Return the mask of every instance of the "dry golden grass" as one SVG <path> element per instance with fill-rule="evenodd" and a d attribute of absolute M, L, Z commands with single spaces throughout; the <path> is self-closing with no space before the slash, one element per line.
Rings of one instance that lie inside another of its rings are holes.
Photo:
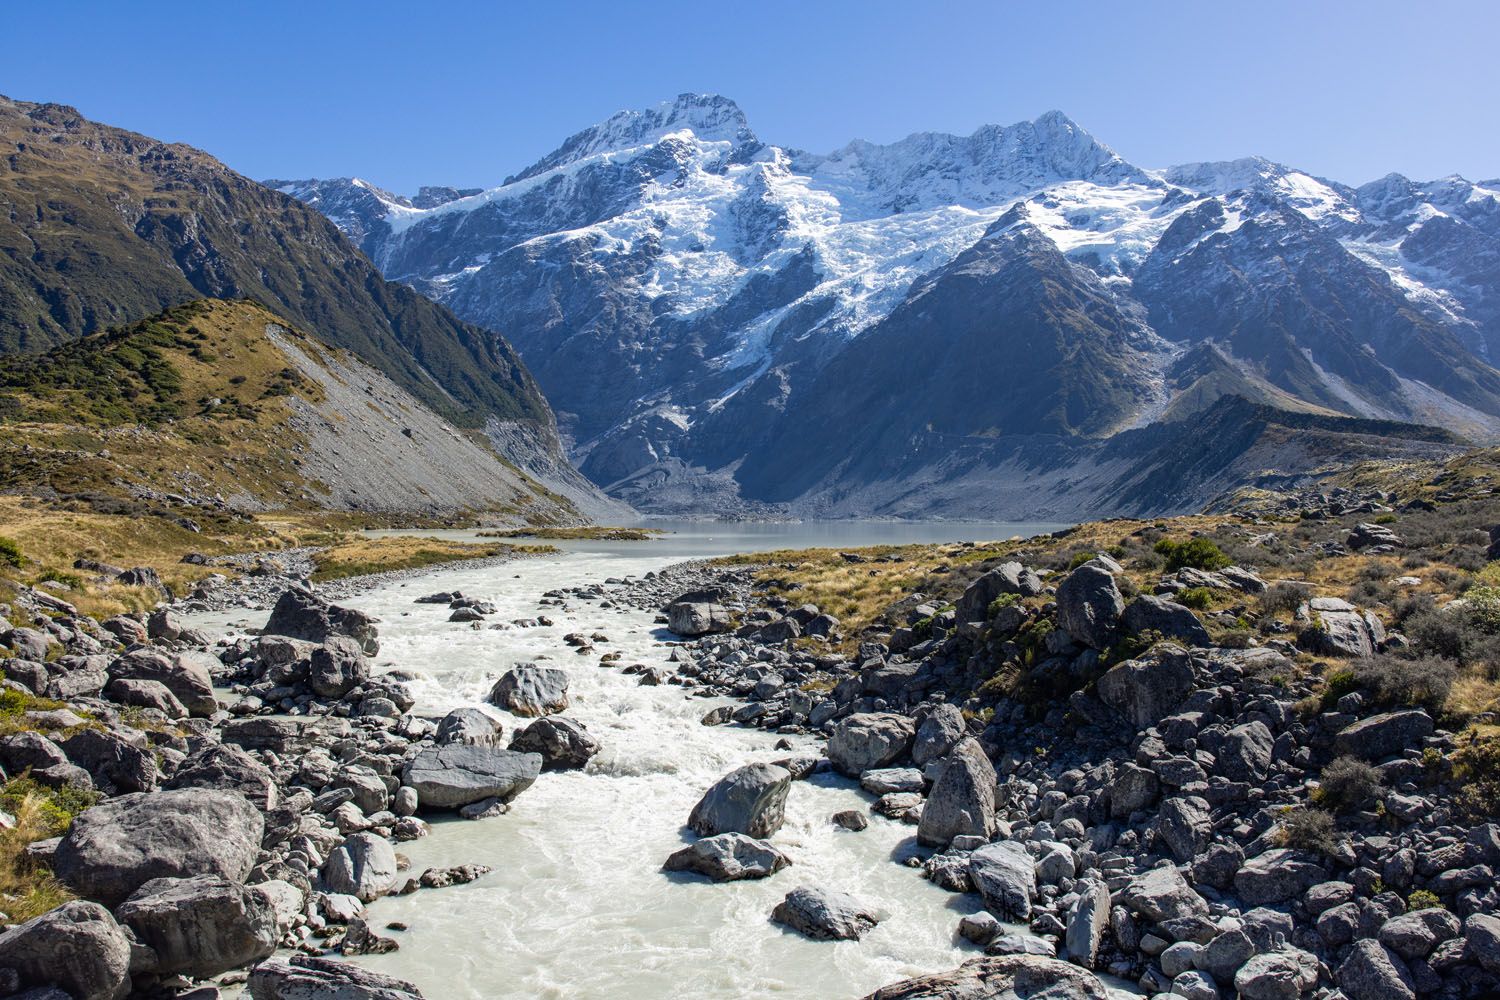
<path fill-rule="evenodd" d="M 403 536 L 371 538 L 360 535 L 348 535 L 314 555 L 315 570 L 312 579 L 323 581 L 397 570 L 411 569 L 470 559 L 557 551 L 552 546 L 521 546 L 504 543 L 472 543 Z"/>
<path fill-rule="evenodd" d="M 566 527 L 543 526 L 517 529 L 479 531 L 479 538 L 536 538 L 562 540 L 589 539 L 612 541 L 647 541 L 665 534 L 663 530 L 636 527 L 581 526 Z"/>
<path fill-rule="evenodd" d="M 71 892 L 45 868 L 34 864 L 24 854 L 28 844 L 60 834 L 67 827 L 58 828 L 54 810 L 42 795 L 32 792 L 23 796 L 14 810 L 14 826 L 0 831 L 0 907 L 12 923 L 19 923 L 40 915 L 74 898 Z"/>

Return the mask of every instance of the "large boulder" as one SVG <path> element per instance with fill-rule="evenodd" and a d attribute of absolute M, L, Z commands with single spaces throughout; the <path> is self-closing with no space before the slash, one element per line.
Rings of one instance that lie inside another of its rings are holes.
<path fill-rule="evenodd" d="M 568 708 L 568 676 L 565 670 L 541 667 L 533 663 L 522 663 L 506 672 L 491 690 L 488 699 L 492 704 L 524 717 L 537 717 L 562 712 Z"/>
<path fill-rule="evenodd" d="M 1371 657 L 1385 638 L 1385 630 L 1379 619 L 1369 611 L 1362 612 L 1343 599 L 1331 597 L 1319 597 L 1311 599 L 1307 611 L 1308 626 L 1298 634 L 1298 643 L 1303 648 L 1317 655 L 1348 657 Z"/>
<path fill-rule="evenodd" d="M 153 709 L 174 720 L 187 717 L 190 713 L 172 691 L 159 681 L 128 678 L 117 678 L 109 683 L 105 693 L 110 700 L 118 704 L 146 709 Z"/>
<path fill-rule="evenodd" d="M 884 914 L 847 894 L 803 885 L 791 891 L 773 910 L 771 919 L 816 940 L 857 940 L 884 918 Z"/>
<path fill-rule="evenodd" d="M 585 767 L 589 760 L 599 752 L 600 744 L 587 730 L 583 724 L 574 720 L 560 717 L 551 717 L 537 720 L 516 733 L 510 743 L 509 748 L 514 751 L 541 754 L 544 770 L 579 769 Z"/>
<path fill-rule="evenodd" d="M 243 882 L 255 863 L 264 829 L 262 815 L 239 792 L 192 788 L 151 793 L 130 794 L 105 801 L 79 814 L 58 846 L 53 869 L 58 878 L 83 896 L 114 907 L 151 879 L 209 874 Z"/>
<path fill-rule="evenodd" d="M 188 756 L 177 768 L 167 786 L 174 789 L 191 788 L 205 788 L 238 791 L 262 811 L 276 807 L 279 800 L 278 787 L 274 776 L 268 767 L 237 745 L 224 743 L 206 745 Z"/>
<path fill-rule="evenodd" d="M 1253 956 L 1234 974 L 1233 984 L 1241 1000 L 1297 1000 L 1316 986 L 1319 976 L 1319 963 L 1315 956 L 1299 949 L 1287 947 Z"/>
<path fill-rule="evenodd" d="M 704 635 L 727 632 L 733 627 L 729 611 L 717 602 L 678 601 L 667 607 L 668 627 L 673 633 L 686 638 L 692 638 Z"/>
<path fill-rule="evenodd" d="M 1207 630 L 1189 608 L 1157 596 L 1139 595 L 1124 609 L 1120 625 L 1129 633 L 1138 635 L 1151 631 L 1157 632 L 1166 637 L 1180 640 L 1192 646 L 1207 646 L 1212 642 Z"/>
<path fill-rule="evenodd" d="M 434 740 L 439 745 L 455 744 L 500 747 L 503 733 L 503 725 L 501 721 L 480 708 L 470 706 L 453 709 L 439 722 Z"/>
<path fill-rule="evenodd" d="M 1097 681 L 1097 692 L 1100 699 L 1140 729 L 1153 726 L 1172 713 L 1193 688 L 1195 679 L 1187 652 L 1169 644 L 1160 644 L 1139 658 L 1123 662 L 1111 668 Z"/>
<path fill-rule="evenodd" d="M 663 867 L 665 871 L 689 871 L 702 874 L 717 882 L 765 878 L 789 866 L 791 862 L 787 856 L 768 842 L 739 833 L 730 832 L 701 839 L 669 856 Z"/>
<path fill-rule="evenodd" d="M 1010 561 L 982 575 L 966 588 L 956 606 L 958 622 L 985 621 L 989 616 L 988 611 L 991 604 L 1003 594 L 1011 594 L 1019 597 L 1039 595 L 1043 590 L 1043 585 L 1036 573 L 1018 562 Z"/>
<path fill-rule="evenodd" d="M 1106 649 L 1114 642 L 1120 617 L 1124 609 L 1124 601 L 1112 573 L 1096 562 L 1090 562 L 1076 568 L 1064 579 L 1056 593 L 1058 625 L 1076 641 L 1098 650 Z"/>
<path fill-rule="evenodd" d="M 1163 923 L 1170 920 L 1208 916 L 1208 904 L 1186 881 L 1176 869 L 1170 866 L 1159 866 L 1137 875 L 1121 890 L 1120 901 L 1128 911 L 1153 923 Z"/>
<path fill-rule="evenodd" d="M 1212 818 L 1208 801 L 1198 796 L 1175 796 L 1163 802 L 1157 816 L 1154 831 L 1159 841 L 1166 845 L 1173 858 L 1180 862 L 1188 862 L 1208 847 L 1212 831 Z"/>
<path fill-rule="evenodd" d="M 266 960 L 252 970 L 247 984 L 250 1000 L 422 1000 L 422 994 L 413 984 L 366 970 L 351 964 L 330 959 L 301 955 L 294 955 L 287 959 L 273 958 Z"/>
<path fill-rule="evenodd" d="M 1065 940 L 1069 961 L 1088 969 L 1096 968 L 1102 946 L 1105 930 L 1110 924 L 1111 899 L 1107 884 L 1097 879 L 1083 879 L 1077 889 L 1077 896 L 1069 909 L 1065 929 Z"/>
<path fill-rule="evenodd" d="M 955 970 L 898 982 L 884 987 L 867 996 L 864 1000 L 1110 1000 L 1112 994 L 1098 978 L 1089 972 L 1054 958 L 1031 955 L 1008 955 L 972 959 Z"/>
<path fill-rule="evenodd" d="M 912 747 L 912 760 L 919 769 L 947 755 L 967 731 L 967 723 L 960 709 L 950 703 L 941 703 L 925 713 L 918 713 L 919 722 Z"/>
<path fill-rule="evenodd" d="M 1417 993 L 1409 971 L 1401 958 L 1379 941 L 1367 938 L 1355 942 L 1350 952 L 1336 970 L 1335 981 L 1349 1000 L 1415 1000 Z"/>
<path fill-rule="evenodd" d="M 518 752 L 474 745 L 452 744 L 421 750 L 403 769 L 402 783 L 415 789 L 421 806 L 425 808 L 454 809 L 489 798 L 495 798 L 508 802 L 531 785 L 540 773 L 543 760 L 539 754 Z"/>
<path fill-rule="evenodd" d="M 1467 946 L 1481 966 L 1493 974 L 1500 975 L 1500 917 L 1482 912 L 1475 912 L 1467 917 L 1464 924 L 1464 938 Z"/>
<path fill-rule="evenodd" d="M 866 770 L 883 767 L 897 762 L 909 751 L 914 735 L 914 723 L 909 717 L 893 713 L 859 713 L 849 716 L 837 723 L 826 747 L 827 756 L 834 769 L 847 776 L 857 778 Z"/>
<path fill-rule="evenodd" d="M 1337 753 L 1357 756 L 1368 761 L 1380 761 L 1400 754 L 1407 750 L 1420 748 L 1424 740 L 1434 732 L 1434 722 L 1427 712 L 1420 709 L 1409 709 L 1376 715 L 1351 724 L 1340 731 L 1336 739 Z"/>
<path fill-rule="evenodd" d="M 1270 850 L 1247 860 L 1234 875 L 1233 886 L 1235 893 L 1244 901 L 1254 906 L 1271 905 L 1286 902 L 1300 895 L 1313 885 L 1326 880 L 1327 874 L 1323 868 L 1306 860 L 1299 851 L 1284 848 Z"/>
<path fill-rule="evenodd" d="M 364 902 L 370 902 L 388 893 L 394 888 L 398 874 L 397 861 L 394 850 L 388 840 L 372 833 L 360 832 L 349 836 L 330 854 L 322 872 L 324 885 L 328 892 L 352 895 Z"/>
<path fill-rule="evenodd" d="M 996 771 L 976 739 L 964 738 L 942 764 L 921 814 L 917 835 L 920 843 L 927 846 L 946 846 L 958 835 L 974 835 L 989 839 L 995 830 Z"/>
<path fill-rule="evenodd" d="M 105 791 L 124 793 L 147 792 L 156 787 L 160 774 L 154 758 L 140 734 L 124 730 L 116 732 L 100 729 L 85 728 L 76 731 L 59 745 L 71 763 L 88 772 L 94 785 Z"/>
<path fill-rule="evenodd" d="M 106 908 L 93 902 L 72 901 L 0 934 L 0 968 L 15 970 L 21 987 L 58 987 L 74 1000 L 118 1000 L 129 994 L 130 941 Z"/>
<path fill-rule="evenodd" d="M 711 787 L 694 807 L 688 819 L 688 826 L 701 836 L 712 836 L 723 833 L 736 832 L 759 838 L 770 836 L 780 828 L 784 820 L 785 805 L 792 774 L 784 767 L 763 763 L 743 766 L 731 772 Z"/>
<path fill-rule="evenodd" d="M 1264 722 L 1257 720 L 1231 728 L 1225 733 L 1216 756 L 1217 772 L 1233 781 L 1256 783 L 1264 780 L 1272 762 L 1274 746 L 1274 736 Z"/>
<path fill-rule="evenodd" d="M 1002 919 L 1023 922 L 1030 920 L 1033 896 L 1036 892 L 1036 878 L 1035 863 L 1023 845 L 1012 841 L 1000 841 L 984 845 L 970 855 L 968 864 L 970 880 L 990 911 Z"/>
<path fill-rule="evenodd" d="M 153 951 L 149 971 L 161 975 L 180 974 L 201 980 L 269 956 L 277 947 L 277 912 L 269 896 L 257 890 L 212 874 L 188 878 L 165 878 L 149 881 L 116 909 L 116 917 Z"/>
<path fill-rule="evenodd" d="M 164 685 L 194 717 L 208 717 L 218 710 L 218 704 L 213 692 L 211 669 L 218 664 L 212 655 L 199 651 L 169 653 L 149 648 L 138 648 L 125 653 L 109 665 L 108 674 L 111 681 L 120 679 L 156 681 Z"/>
<path fill-rule="evenodd" d="M 293 587 L 282 593 L 262 631 L 263 635 L 277 635 L 321 644 L 336 636 L 348 637 L 356 641 L 365 655 L 376 656 L 379 648 L 374 620 L 363 612 L 331 604 L 306 589 Z"/>
<path fill-rule="evenodd" d="M 360 643 L 351 637 L 334 635 L 327 639 L 311 653 L 309 666 L 308 683 L 316 695 L 325 698 L 340 698 L 369 678 L 370 668 Z"/>

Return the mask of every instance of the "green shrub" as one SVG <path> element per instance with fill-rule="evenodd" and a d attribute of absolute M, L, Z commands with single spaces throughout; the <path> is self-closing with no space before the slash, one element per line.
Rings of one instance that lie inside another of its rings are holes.
<path fill-rule="evenodd" d="M 1019 603 L 1020 599 L 1019 595 L 1011 593 L 1006 593 L 1000 595 L 989 604 L 987 610 L 987 618 L 993 618 L 1003 608 Z"/>
<path fill-rule="evenodd" d="M 1155 544 L 1154 550 L 1166 560 L 1166 570 L 1171 573 L 1184 568 L 1212 571 L 1227 568 L 1233 561 L 1210 539 L 1200 536 L 1184 541 L 1175 541 L 1171 539 L 1162 539 Z"/>
<path fill-rule="evenodd" d="M 1353 812 L 1364 808 L 1373 801 L 1381 786 L 1381 774 L 1376 768 L 1352 756 L 1340 756 L 1326 766 L 1320 777 L 1320 784 L 1314 800 L 1339 812 Z"/>
<path fill-rule="evenodd" d="M 1073 570 L 1095 558 L 1097 554 L 1091 551 L 1085 550 L 1074 554 L 1069 561 L 1067 567 L 1069 571 Z"/>
<path fill-rule="evenodd" d="M 65 832 L 78 814 L 97 803 L 101 796 L 97 791 L 79 789 L 66 785 L 55 788 L 44 786 L 24 774 L 11 779 L 0 786 L 0 808 L 13 815 L 21 811 L 23 804 L 30 796 L 39 808 L 39 815 L 48 836 L 58 836 Z"/>
<path fill-rule="evenodd" d="M 1460 811 L 1476 822 L 1490 821 L 1500 810 L 1500 739 L 1479 739 L 1475 738 L 1452 754 L 1455 776 L 1461 784 L 1456 798 Z"/>
<path fill-rule="evenodd" d="M 1286 847 L 1322 854 L 1330 854 L 1337 849 L 1340 839 L 1331 814 L 1324 810 L 1316 808 L 1297 808 L 1289 811 L 1283 821 L 1281 840 Z"/>
<path fill-rule="evenodd" d="M 1351 671 L 1359 687 L 1370 692 L 1378 706 L 1388 708 L 1421 706 L 1435 712 L 1443 706 L 1458 675 L 1458 665 L 1454 661 L 1433 656 L 1405 657 L 1389 654 L 1378 654 L 1373 657 L 1355 662 Z"/>
<path fill-rule="evenodd" d="M 1321 702 L 1324 710 L 1330 710 L 1340 698 L 1358 689 L 1359 683 L 1353 671 L 1347 667 L 1330 672 L 1324 679 L 1324 687 L 1321 696 Z"/>
<path fill-rule="evenodd" d="M 15 568 L 21 568 L 25 561 L 18 545 L 11 539 L 4 537 L 0 537 L 0 562 Z"/>
<path fill-rule="evenodd" d="M 1419 889 L 1412 892 L 1407 899 L 1407 907 L 1409 911 L 1437 908 L 1444 908 L 1441 898 L 1429 890 Z"/>
<path fill-rule="evenodd" d="M 1213 591 L 1207 587 L 1193 587 L 1179 591 L 1176 595 L 1176 601 L 1184 606 L 1198 610 L 1207 610 L 1212 604 L 1214 597 Z"/>

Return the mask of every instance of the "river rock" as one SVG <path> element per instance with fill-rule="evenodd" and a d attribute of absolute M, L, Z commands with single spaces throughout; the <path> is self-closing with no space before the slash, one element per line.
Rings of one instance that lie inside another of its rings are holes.
<path fill-rule="evenodd" d="M 922 811 L 917 834 L 919 842 L 926 846 L 947 846 L 956 836 L 973 835 L 989 839 L 995 831 L 996 772 L 977 740 L 965 737 L 952 751 L 943 763 Z"/>
<path fill-rule="evenodd" d="M 22 987 L 59 987 L 75 1000 L 121 1000 L 129 991 L 130 942 L 108 910 L 94 902 L 71 901 L 0 934 L 0 968 L 14 970 Z"/>
<path fill-rule="evenodd" d="M 295 954 L 289 958 L 269 958 L 251 971 L 248 981 L 248 991 L 252 1000 L 422 1000 L 422 994 L 413 984 L 366 970 L 351 964 L 330 959 Z"/>
<path fill-rule="evenodd" d="M 505 673 L 491 691 L 488 698 L 489 702 L 520 716 L 535 717 L 563 712 L 568 706 L 568 674 L 561 669 L 541 667 L 533 663 L 521 663 Z"/>
<path fill-rule="evenodd" d="M 919 769 L 947 755 L 966 732 L 967 725 L 961 711 L 953 704 L 941 703 L 919 717 L 920 722 L 917 728 L 912 747 L 912 760 Z"/>
<path fill-rule="evenodd" d="M 54 870 L 57 877 L 83 896 L 112 905 L 118 905 L 150 879 L 211 874 L 243 882 L 256 861 L 264 826 L 261 814 L 239 793 L 214 789 L 192 788 L 151 793 L 129 794 L 105 801 L 79 814 L 57 848 Z"/>
<path fill-rule="evenodd" d="M 351 637 L 335 635 L 328 638 L 311 652 L 308 683 L 316 695 L 325 698 L 340 698 L 370 677 L 370 668 L 360 643 Z"/>
<path fill-rule="evenodd" d="M 425 808 L 454 809 L 492 797 L 508 802 L 531 785 L 540 773 L 542 762 L 540 754 L 516 752 L 481 746 L 454 744 L 421 750 L 403 769 L 402 783 L 415 789 L 421 806 Z"/>
<path fill-rule="evenodd" d="M 388 893 L 395 885 L 398 873 L 395 853 L 389 841 L 372 833 L 360 832 L 347 837 L 330 855 L 323 868 L 323 882 L 328 892 L 352 895 L 367 903 Z"/>
<path fill-rule="evenodd" d="M 201 980 L 269 956 L 277 948 L 277 911 L 268 895 L 230 880 L 208 874 L 188 878 L 161 878 L 146 883 L 116 909 L 116 917 L 155 953 L 149 971 L 161 975 L 180 974 Z"/>
<path fill-rule="evenodd" d="M 791 862 L 787 856 L 767 841 L 753 838 L 741 833 L 725 833 L 704 838 L 672 854 L 663 865 L 665 871 L 690 871 L 702 874 L 717 882 L 765 878 L 789 866 Z"/>
<path fill-rule="evenodd" d="M 856 940 L 879 923 L 885 917 L 882 913 L 847 894 L 803 885 L 791 891 L 773 910 L 771 919 L 816 940 Z"/>
<path fill-rule="evenodd" d="M 864 1000 L 1110 1000 L 1111 995 L 1102 982 L 1091 973 L 1055 958 L 1032 955 L 1008 955 L 972 959 L 953 971 L 915 978 L 886 986 L 867 996 Z"/>
<path fill-rule="evenodd" d="M 167 787 L 174 789 L 193 788 L 206 788 L 238 791 L 261 811 L 274 808 L 279 800 L 278 787 L 271 770 L 236 744 L 208 744 L 191 754 L 179 765 Z"/>
<path fill-rule="evenodd" d="M 906 754 L 914 738 L 914 723 L 909 717 L 891 713 L 860 713 L 849 716 L 837 723 L 826 747 L 827 756 L 834 769 L 848 777 L 859 778 L 864 771 L 893 764 Z"/>
<path fill-rule="evenodd" d="M 1124 601 L 1112 573 L 1093 561 L 1076 568 L 1064 579 L 1056 594 L 1058 625 L 1074 640 L 1098 650 L 1106 649 L 1113 643 L 1120 617 L 1124 609 Z"/>
<path fill-rule="evenodd" d="M 585 767 L 589 760 L 599 752 L 601 746 L 581 722 L 561 717 L 551 717 L 537 720 L 516 733 L 509 744 L 512 751 L 537 753 L 542 757 L 544 770 L 579 769 Z"/>
<path fill-rule="evenodd" d="M 453 744 L 500 747 L 504 726 L 501 721 L 478 707 L 461 707 L 451 711 L 439 722 L 434 740 L 441 746 Z"/>
<path fill-rule="evenodd" d="M 211 715 L 219 708 L 212 687 L 211 671 L 218 663 L 209 653 L 198 651 L 168 653 L 148 648 L 138 648 L 125 653 L 110 664 L 108 674 L 111 681 L 121 679 L 155 681 L 163 684 L 194 717 L 206 717 Z"/>
<path fill-rule="evenodd" d="M 701 836 L 712 836 L 723 833 L 736 832 L 757 838 L 768 837 L 780 828 L 784 820 L 785 803 L 791 781 L 791 773 L 784 768 L 769 764 L 750 764 L 732 771 L 709 789 L 695 806 L 688 819 L 688 826 Z"/>
<path fill-rule="evenodd" d="M 713 602 L 700 602 L 678 601 L 667 607 L 668 628 L 674 633 L 685 638 L 695 638 L 703 635 L 727 632 L 733 627 L 729 611 L 721 605 Z"/>
<path fill-rule="evenodd" d="M 969 874 L 972 883 L 990 911 L 1003 920 L 1024 922 L 1030 919 L 1033 897 L 1036 891 L 1035 863 L 1023 845 L 1012 841 L 1000 841 L 984 845 L 969 856 Z"/>
<path fill-rule="evenodd" d="M 282 636 L 321 644 L 333 637 L 343 636 L 355 640 L 366 656 L 378 655 L 379 647 L 374 620 L 360 611 L 331 604 L 304 588 L 293 587 L 282 593 L 262 631 L 264 635 Z"/>
<path fill-rule="evenodd" d="M 1111 668 L 1097 682 L 1098 697 L 1139 729 L 1153 726 L 1172 713 L 1193 688 L 1194 681 L 1192 669 L 1187 652 L 1169 644 L 1160 644 L 1139 658 L 1123 662 Z"/>

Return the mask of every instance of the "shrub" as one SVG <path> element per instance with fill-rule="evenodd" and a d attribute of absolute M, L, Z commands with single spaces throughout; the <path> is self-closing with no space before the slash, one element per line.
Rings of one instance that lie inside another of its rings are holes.
<path fill-rule="evenodd" d="M 1452 755 L 1455 777 L 1462 783 L 1455 801 L 1461 811 L 1476 822 L 1489 822 L 1500 810 L 1500 739 L 1481 739 L 1475 738 Z"/>
<path fill-rule="evenodd" d="M 58 836 L 65 832 L 78 814 L 95 804 L 100 799 L 100 793 L 91 790 L 85 791 L 66 785 L 55 788 L 44 786 L 27 776 L 18 776 L 0 785 L 0 808 L 13 815 L 20 813 L 30 799 L 44 837 Z"/>
<path fill-rule="evenodd" d="M 1320 779 L 1320 786 L 1316 794 L 1316 801 L 1338 812 L 1351 812 L 1359 810 L 1370 804 L 1381 787 L 1381 774 L 1376 768 L 1356 758 L 1349 756 L 1342 756 L 1334 760 L 1323 769 Z"/>
<path fill-rule="evenodd" d="M 1097 554 L 1088 550 L 1083 550 L 1074 554 L 1069 560 L 1066 568 L 1070 571 L 1092 560 Z"/>
<path fill-rule="evenodd" d="M 1412 892 L 1407 899 L 1407 906 L 1409 911 L 1437 908 L 1444 908 L 1441 898 L 1429 890 L 1419 889 Z"/>
<path fill-rule="evenodd" d="M 11 539 L 4 537 L 0 537 L 0 562 L 15 568 L 21 568 L 25 560 L 17 544 Z"/>
<path fill-rule="evenodd" d="M 987 618 L 993 618 L 1002 608 L 1010 606 L 1020 601 L 1019 595 L 1011 593 L 1005 593 L 997 597 L 988 605 L 987 612 Z"/>
<path fill-rule="evenodd" d="M 1425 707 L 1432 711 L 1438 710 L 1446 700 L 1458 675 L 1458 666 L 1454 661 L 1432 656 L 1409 658 L 1388 654 L 1378 654 L 1373 657 L 1357 661 L 1353 666 L 1353 675 L 1359 686 L 1371 692 L 1377 704 L 1383 707 Z"/>
<path fill-rule="evenodd" d="M 1176 595 L 1176 601 L 1184 606 L 1198 610 L 1206 610 L 1211 606 L 1214 596 L 1213 591 L 1207 587 L 1193 587 L 1179 591 Z"/>
<path fill-rule="evenodd" d="M 1284 818 L 1281 833 L 1282 843 L 1287 847 L 1323 854 L 1331 854 L 1338 846 L 1340 839 L 1335 827 L 1333 816 L 1327 811 L 1316 808 L 1297 808 L 1289 811 Z"/>
<path fill-rule="evenodd" d="M 1357 690 L 1359 685 L 1354 672 L 1350 669 L 1344 668 L 1332 672 L 1325 676 L 1321 702 L 1324 710 L 1331 709 L 1336 702 L 1345 695 Z"/>
<path fill-rule="evenodd" d="M 1264 615 L 1274 615 L 1282 612 L 1295 613 L 1298 608 L 1312 596 L 1312 588 L 1308 585 L 1284 580 L 1270 586 L 1259 596 L 1259 606 Z"/>
<path fill-rule="evenodd" d="M 1200 536 L 1181 542 L 1163 538 L 1155 544 L 1154 550 L 1165 558 L 1167 572 L 1173 572 L 1185 568 L 1190 568 L 1211 571 L 1225 568 L 1232 564 L 1230 558 L 1210 539 Z"/>

